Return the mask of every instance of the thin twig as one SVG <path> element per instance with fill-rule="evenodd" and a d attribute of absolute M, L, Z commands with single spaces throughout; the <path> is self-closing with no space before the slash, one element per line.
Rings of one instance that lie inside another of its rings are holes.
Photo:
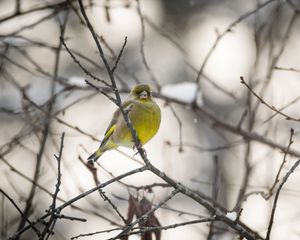
<path fill-rule="evenodd" d="M 211 222 L 212 221 L 216 219 L 214 218 L 205 218 L 203 219 L 195 220 L 178 223 L 168 225 L 157 227 L 143 227 L 133 228 L 132 230 L 140 229 L 137 231 L 133 231 L 124 235 L 125 236 L 144 233 L 146 232 L 150 232 L 158 230 L 165 230 L 172 229 L 188 225 Z M 111 229 L 100 231 L 84 234 L 82 234 L 72 237 L 71 240 L 76 239 L 82 237 L 92 236 L 98 234 L 121 230 L 120 228 L 114 228 L 112 229 Z"/>
<path fill-rule="evenodd" d="M 115 64 L 111 70 L 113 74 L 114 73 L 117 67 L 122 55 L 124 50 L 127 43 L 127 35 L 124 40 L 124 42 L 121 49 L 115 62 Z"/>
<path fill-rule="evenodd" d="M 93 79 L 104 84 L 105 86 L 110 87 L 111 87 L 105 80 L 101 79 L 96 76 L 95 76 L 83 66 L 80 62 L 75 56 L 72 52 L 68 47 L 66 44 L 66 43 L 63 38 L 62 36 L 60 39 L 63 45 L 73 60 L 84 72 L 86 74 L 92 78 Z"/>
<path fill-rule="evenodd" d="M 95 192 L 96 190 L 97 192 L 99 188 L 103 188 L 107 186 L 124 178 L 132 175 L 138 173 L 142 172 L 148 169 L 147 165 L 142 167 L 138 168 L 125 173 L 118 176 L 103 183 L 84 192 L 67 201 L 59 206 L 55 208 L 56 213 L 58 211 L 60 212 L 65 208 L 72 205 L 72 204 L 85 197 Z M 31 228 L 33 226 L 29 225 L 31 226 L 27 226 L 20 230 L 13 236 L 9 239 L 15 239 L 23 233 Z M 46 213 L 38 219 L 39 220 L 32 223 L 33 224 L 37 224 L 39 221 L 44 219 L 50 216 L 51 215 L 50 213 Z"/>
<path fill-rule="evenodd" d="M 214 160 L 213 178 L 212 185 L 212 199 L 215 201 L 217 201 L 219 192 L 220 182 L 220 163 L 219 159 L 217 155 L 215 155 L 213 160 Z M 209 231 L 207 238 L 207 240 L 212 240 L 214 236 L 215 223 L 214 219 L 210 222 Z M 212 218 L 214 218 L 213 216 Z"/>
<path fill-rule="evenodd" d="M 293 72 L 300 72 L 300 69 L 293 68 L 289 68 L 276 66 L 273 68 L 276 70 L 288 71 Z"/>
<path fill-rule="evenodd" d="M 197 85 L 199 88 L 200 79 L 206 66 L 208 61 L 219 43 L 227 33 L 231 32 L 231 31 L 235 26 L 260 10 L 268 5 L 273 2 L 275 2 L 275 0 L 269 0 L 259 5 L 254 9 L 248 12 L 247 12 L 231 23 L 222 33 L 218 34 L 218 35 L 213 45 L 205 57 L 205 58 L 198 72 L 198 74 L 196 80 Z M 196 97 L 195 100 L 196 102 Z"/>
<path fill-rule="evenodd" d="M 20 214 L 22 218 L 24 218 L 27 223 L 32 226 L 33 229 L 36 233 L 39 238 L 40 235 L 40 231 L 33 225 L 32 224 L 32 222 L 24 215 L 22 211 L 15 202 L 5 191 L 0 188 L 0 192 L 10 201 Z"/>
<path fill-rule="evenodd" d="M 108 202 L 108 203 L 113 209 L 117 214 L 123 222 L 125 225 L 127 222 L 125 218 L 118 209 L 117 207 L 112 201 L 105 193 L 102 189 L 99 188 L 99 192 L 100 196 L 103 200 Z M 91 164 L 82 162 L 90 172 L 92 175 L 96 186 L 99 185 L 100 185 L 100 182 L 97 173 L 97 168 L 96 168 L 92 165 Z"/>
<path fill-rule="evenodd" d="M 59 191 L 60 191 L 61 179 L 61 163 L 62 153 L 64 145 L 64 138 L 65 134 L 63 131 L 61 138 L 59 154 L 57 157 L 55 154 L 55 157 L 57 161 L 57 181 L 55 191 L 52 198 L 53 200 L 49 210 L 50 214 L 51 212 L 50 218 L 45 225 L 45 227 L 42 233 L 40 238 L 42 239 L 46 236 L 46 239 L 48 239 L 50 235 L 53 231 L 54 227 L 55 224 L 57 219 L 57 215 L 61 213 L 55 211 L 56 207 L 56 203 Z"/>
<path fill-rule="evenodd" d="M 290 120 L 294 121 L 299 122 L 300 120 L 299 118 L 295 118 L 288 115 L 284 113 L 279 110 L 274 106 L 273 106 L 268 103 L 261 97 L 247 84 L 242 76 L 239 78 L 241 79 L 241 83 L 246 86 L 251 93 L 264 105 L 271 110 L 282 116 L 283 116 L 287 119 L 285 120 Z"/>
<path fill-rule="evenodd" d="M 156 86 L 159 91 L 161 87 L 156 78 L 150 67 L 146 58 L 145 51 L 145 46 L 144 48 L 146 35 L 145 29 L 144 18 L 142 14 L 141 9 L 140 0 L 136 0 L 137 4 L 137 11 L 140 19 L 142 36 L 140 46 L 140 51 L 142 56 L 142 60 L 145 67 L 147 71 L 150 76 L 150 78 L 152 81 Z"/>
<path fill-rule="evenodd" d="M 182 122 L 175 110 L 171 104 L 168 104 L 168 105 L 171 110 L 171 111 L 176 119 L 178 123 L 179 139 L 179 146 L 178 150 L 179 152 L 183 152 L 184 151 L 183 146 L 182 131 Z"/>
<path fill-rule="evenodd" d="M 275 214 L 276 208 L 277 210 L 277 205 L 280 192 L 283 186 L 286 182 L 291 174 L 293 173 L 300 163 L 300 159 L 296 161 L 291 168 L 286 174 L 283 178 L 281 184 L 280 184 L 275 196 L 272 209 L 271 216 L 269 222 L 269 224 L 266 236 L 266 240 L 269 240 L 273 224 Z"/>
<path fill-rule="evenodd" d="M 276 177 L 272 186 L 269 191 L 268 195 L 266 197 L 267 199 L 271 197 L 276 186 L 279 181 L 280 174 L 286 161 L 287 156 L 287 152 L 288 152 L 290 148 L 293 143 L 293 139 L 294 131 L 292 128 L 290 132 L 290 137 L 288 145 L 286 151 L 285 150 L 283 160 L 282 162 L 277 173 Z"/>
<path fill-rule="evenodd" d="M 158 204 L 153 208 L 152 208 L 145 213 L 134 221 L 130 223 L 123 229 L 121 233 L 114 237 L 109 239 L 110 240 L 115 240 L 121 237 L 126 236 L 133 227 L 141 221 L 145 219 L 152 213 L 158 209 L 168 201 L 174 197 L 179 191 L 178 189 L 174 189 L 171 194 L 165 199 Z"/>
<path fill-rule="evenodd" d="M 58 72 L 60 57 L 62 42 L 60 41 L 56 52 L 55 59 L 53 78 L 51 86 L 51 99 L 52 99 L 49 103 L 47 110 L 47 116 L 45 116 L 44 125 L 43 127 L 42 138 L 39 151 L 36 158 L 36 163 L 34 177 L 34 181 L 37 182 L 40 174 L 40 170 L 42 159 L 45 149 L 47 139 L 49 132 L 51 121 L 51 116 L 55 100 L 54 94 Z M 33 199 L 35 194 L 36 189 L 36 185 L 33 184 L 26 202 L 25 210 L 24 211 L 24 215 L 27 216 L 29 215 L 32 208 Z M 64 23 L 61 27 L 61 36 L 63 36 L 65 31 L 67 19 L 67 17 L 66 16 Z M 24 227 L 25 223 L 25 221 L 23 217 L 19 223 L 18 230 L 20 230 Z"/>

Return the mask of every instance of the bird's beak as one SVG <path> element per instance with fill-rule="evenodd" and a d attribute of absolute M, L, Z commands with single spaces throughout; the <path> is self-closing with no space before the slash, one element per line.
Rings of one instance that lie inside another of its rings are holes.
<path fill-rule="evenodd" d="M 148 94 L 147 91 L 143 91 L 139 94 L 139 98 L 144 100 L 148 98 Z"/>

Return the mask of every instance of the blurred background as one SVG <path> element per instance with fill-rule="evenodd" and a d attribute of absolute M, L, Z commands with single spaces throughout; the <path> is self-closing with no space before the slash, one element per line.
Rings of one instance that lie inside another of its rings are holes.
<path fill-rule="evenodd" d="M 300 43 L 299 1 L 217 0 L 85 0 L 84 4 L 88 16 L 100 40 L 109 63 L 113 65 L 127 36 L 127 43 L 115 73 L 116 81 L 124 100 L 131 87 L 138 83 L 150 84 L 162 111 L 162 122 L 158 133 L 145 147 L 149 160 L 158 168 L 169 176 L 194 190 L 205 194 L 230 211 L 238 211 L 242 208 L 240 220 L 264 237 L 268 229 L 275 193 L 282 178 L 300 156 L 299 145 L 299 135 Z M 57 162 L 54 155 L 58 155 L 61 136 L 65 131 L 64 147 L 61 163 L 62 181 L 59 194 L 58 205 L 95 186 L 92 175 L 80 160 L 85 160 L 98 146 L 116 108 L 115 104 L 84 81 L 89 81 L 106 91 L 105 85 L 89 76 L 82 70 L 60 42 L 60 35 L 64 38 L 68 48 L 85 68 L 95 76 L 109 83 L 108 77 L 93 38 L 84 23 L 77 1 L 1 0 L 0 8 L 0 188 L 12 198 L 22 211 L 26 208 L 30 195 L 34 195 L 28 217 L 33 221 L 41 217 L 52 203 L 52 198 L 57 180 Z M 88 222 L 60 220 L 54 229 L 53 239 L 69 239 L 81 234 L 105 230 L 120 226 L 122 222 L 110 206 L 96 192 L 74 203 L 75 207 L 65 208 L 63 214 L 83 218 Z M 290 177 L 281 191 L 272 230 L 271 239 L 299 239 L 299 185 L 300 175 L 297 169 Z M 210 216 L 209 211 L 182 195 L 177 195 L 154 213 L 162 226 L 183 222 Z M 142 161 L 133 149 L 120 148 L 103 154 L 97 167 L 100 182 L 105 182 L 113 177 L 141 166 Z M 161 239 L 237 239 L 236 232 L 221 224 L 200 223 L 162 231 Z M 125 217 L 127 213 L 129 193 L 139 198 L 146 197 L 154 206 L 170 195 L 171 189 L 166 187 L 153 187 L 151 191 L 137 190 L 117 182 L 107 186 L 104 191 Z M 0 235 L 3 240 L 14 235 L 22 225 L 20 215 L 4 195 L 0 195 Z M 123 183 L 140 186 L 163 182 L 148 171 L 124 178 Z M 84 239 L 105 239 L 115 236 L 117 232 L 106 232 Z M 30 230 L 22 235 L 20 239 L 36 239 L 36 234 Z M 239 79 L 242 75 L 250 88 L 262 98 L 257 98 Z M 290 128 L 294 128 L 293 144 L 286 150 L 290 142 Z M 190 104 L 196 99 L 200 112 Z M 141 239 L 137 234 L 129 239 Z M 285 162 L 279 173 L 284 157 Z M 288 115 L 295 120 L 288 120 Z"/>

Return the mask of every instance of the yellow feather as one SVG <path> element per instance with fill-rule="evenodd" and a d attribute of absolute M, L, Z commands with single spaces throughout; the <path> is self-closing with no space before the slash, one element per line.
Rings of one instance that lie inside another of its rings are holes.
<path fill-rule="evenodd" d="M 131 122 L 133 127 L 136 131 L 138 137 L 142 145 L 148 142 L 157 132 L 159 128 L 161 119 L 161 115 L 160 108 L 152 98 L 151 93 L 150 86 L 141 84 L 133 88 L 127 100 L 123 104 L 123 109 L 128 112 L 128 116 Z M 131 133 L 124 118 L 119 109 L 114 113 L 114 114 L 110 124 L 106 132 L 102 142 L 98 150 L 87 159 L 90 161 L 95 161 L 106 151 L 120 146 L 133 147 L 134 143 Z"/>

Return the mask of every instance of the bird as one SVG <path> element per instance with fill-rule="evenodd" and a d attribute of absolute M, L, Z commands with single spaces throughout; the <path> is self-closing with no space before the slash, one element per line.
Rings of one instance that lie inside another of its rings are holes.
<path fill-rule="evenodd" d="M 142 146 L 147 143 L 150 139 L 156 135 L 160 126 L 161 118 L 161 111 L 159 106 L 153 98 L 151 88 L 148 84 L 138 84 L 132 88 L 127 98 L 122 104 L 122 108 L 127 115 L 136 133 L 141 145 Z M 105 152 L 122 146 L 134 149 L 135 143 L 130 130 L 119 107 L 114 113 L 105 133 L 102 141 L 98 149 L 93 154 L 89 156 L 87 160 L 89 164 L 93 164 Z"/>

